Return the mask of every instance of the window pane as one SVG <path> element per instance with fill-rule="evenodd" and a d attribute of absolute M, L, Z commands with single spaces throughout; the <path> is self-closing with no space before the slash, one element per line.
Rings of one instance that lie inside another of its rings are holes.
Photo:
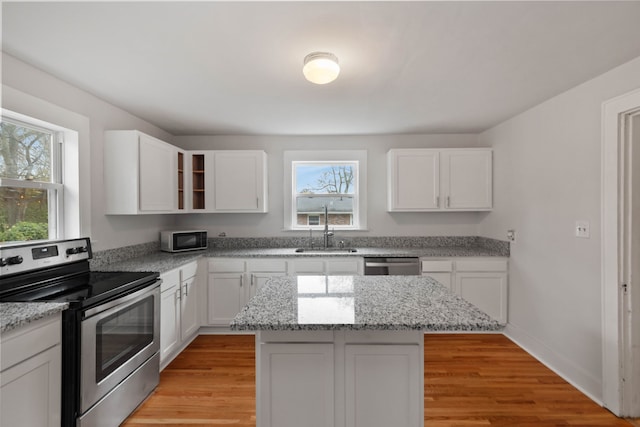
<path fill-rule="evenodd" d="M 334 164 L 321 163 L 317 164 L 299 164 L 295 166 L 296 188 L 296 193 L 311 194 L 354 194 L 356 182 L 355 181 L 354 166 L 351 164 Z"/>
<path fill-rule="evenodd" d="M 349 226 L 353 224 L 354 205 L 352 197 L 313 197 L 301 195 L 296 197 L 297 225 L 313 225 L 310 218 L 318 217 L 319 225 L 324 226 L 324 206 L 328 205 L 328 224 L 331 226 Z"/>
<path fill-rule="evenodd" d="M 40 189 L 32 189 L 12 187 L 0 187 L 0 241 L 4 242 L 11 241 L 22 241 L 48 239 L 49 235 L 48 226 L 49 220 L 48 191 Z"/>
<path fill-rule="evenodd" d="M 0 124 L 0 177 L 34 181 L 52 182 L 52 175 L 51 170 L 52 166 L 52 133 L 38 130 L 3 120 Z"/>

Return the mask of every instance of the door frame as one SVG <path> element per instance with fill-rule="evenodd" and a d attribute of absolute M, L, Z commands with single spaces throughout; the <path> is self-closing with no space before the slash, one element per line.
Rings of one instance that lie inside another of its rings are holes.
<path fill-rule="evenodd" d="M 624 217 L 624 187 L 623 183 L 625 159 L 625 117 L 640 107 L 640 88 L 602 103 L 602 114 L 601 198 L 602 202 L 601 254 L 602 332 L 602 404 L 617 416 L 640 416 L 640 413 L 632 413 L 633 396 L 640 397 L 640 384 L 634 384 L 630 375 L 632 354 L 628 339 L 632 323 L 629 316 L 624 316 L 622 293 L 622 274 L 621 265 L 624 254 L 623 242 L 620 233 Z M 635 312 L 636 318 L 640 317 L 640 312 Z"/>

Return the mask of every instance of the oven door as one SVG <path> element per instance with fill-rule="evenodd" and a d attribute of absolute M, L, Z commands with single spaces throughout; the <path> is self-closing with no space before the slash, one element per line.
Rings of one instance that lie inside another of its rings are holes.
<path fill-rule="evenodd" d="M 81 325 L 81 376 L 80 413 L 84 413 L 112 389 L 126 378 L 159 350 L 159 305 L 160 289 L 159 282 L 155 282 L 151 286 L 85 311 Z"/>

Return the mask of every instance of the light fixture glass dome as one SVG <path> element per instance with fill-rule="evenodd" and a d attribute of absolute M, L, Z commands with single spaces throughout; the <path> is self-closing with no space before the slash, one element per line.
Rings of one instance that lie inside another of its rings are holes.
<path fill-rule="evenodd" d="M 324 84 L 329 83 L 335 80 L 339 74 L 340 70 L 337 57 L 333 54 L 324 52 L 312 52 L 304 58 L 304 62 L 303 73 L 306 79 L 311 82 L 317 84 Z"/>

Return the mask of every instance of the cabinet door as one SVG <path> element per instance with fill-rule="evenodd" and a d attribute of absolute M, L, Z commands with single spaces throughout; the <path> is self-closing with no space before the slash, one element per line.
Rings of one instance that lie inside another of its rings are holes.
<path fill-rule="evenodd" d="M 214 211 L 233 212 L 267 212 L 265 187 L 266 181 L 266 154 L 262 151 L 252 151 L 235 150 L 231 151 L 216 151 L 214 163 Z"/>
<path fill-rule="evenodd" d="M 435 150 L 415 149 L 403 149 L 399 150 L 390 150 L 388 154 L 388 211 L 426 211 L 439 209 L 440 202 L 439 161 L 439 152 Z"/>
<path fill-rule="evenodd" d="M 452 277 L 452 273 L 444 272 L 422 272 L 422 276 L 430 276 L 438 282 L 445 286 L 448 289 L 452 291 L 454 290 L 453 286 Z"/>
<path fill-rule="evenodd" d="M 177 210 L 177 174 L 173 172 L 177 170 L 177 149 L 168 144 L 146 135 L 140 133 L 139 140 L 139 161 L 140 211 L 170 211 Z"/>
<path fill-rule="evenodd" d="M 507 272 L 456 272 L 456 291 L 460 296 L 480 309 L 496 320 L 502 323 L 507 323 Z"/>
<path fill-rule="evenodd" d="M 61 414 L 60 392 L 61 388 L 61 345 L 57 345 L 4 371 L 0 376 L 0 422 L 0 426 L 23 426 L 56 427 L 60 426 Z"/>
<path fill-rule="evenodd" d="M 442 169 L 442 194 L 444 198 L 444 208 L 454 210 L 487 210 L 492 208 L 492 150 L 443 150 L 441 159 Z"/>
<path fill-rule="evenodd" d="M 180 290 L 177 284 L 161 293 L 161 302 L 160 341 L 160 364 L 174 353 L 179 346 L 180 334 L 179 336 L 180 326 Z"/>
<path fill-rule="evenodd" d="M 214 273 L 209 275 L 207 302 L 208 302 L 208 324 L 216 326 L 227 326 L 239 312 L 243 306 L 245 301 L 244 278 L 244 273 Z"/>
<path fill-rule="evenodd" d="M 316 344 L 260 343 L 258 373 L 257 414 L 258 427 L 330 427 L 334 425 L 334 357 L 333 344 Z"/>
<path fill-rule="evenodd" d="M 253 297 L 270 278 L 276 276 L 285 276 L 287 272 L 250 272 L 249 287 L 249 299 Z"/>
<path fill-rule="evenodd" d="M 362 275 L 364 270 L 363 265 L 363 258 L 350 258 L 348 259 L 327 259 L 325 268 L 326 270 L 326 274 L 331 274 L 336 275 L 340 274 L 347 275 Z"/>
<path fill-rule="evenodd" d="M 194 335 L 199 330 L 198 313 L 198 289 L 196 277 L 190 277 L 182 282 L 181 287 L 182 294 L 181 299 L 181 308 L 180 312 L 181 316 L 181 340 L 183 341 Z"/>
<path fill-rule="evenodd" d="M 418 427 L 423 425 L 424 403 L 419 397 L 423 396 L 422 385 L 418 373 L 422 372 L 419 345 L 345 345 L 345 379 L 346 393 L 345 397 L 346 427 Z"/>

